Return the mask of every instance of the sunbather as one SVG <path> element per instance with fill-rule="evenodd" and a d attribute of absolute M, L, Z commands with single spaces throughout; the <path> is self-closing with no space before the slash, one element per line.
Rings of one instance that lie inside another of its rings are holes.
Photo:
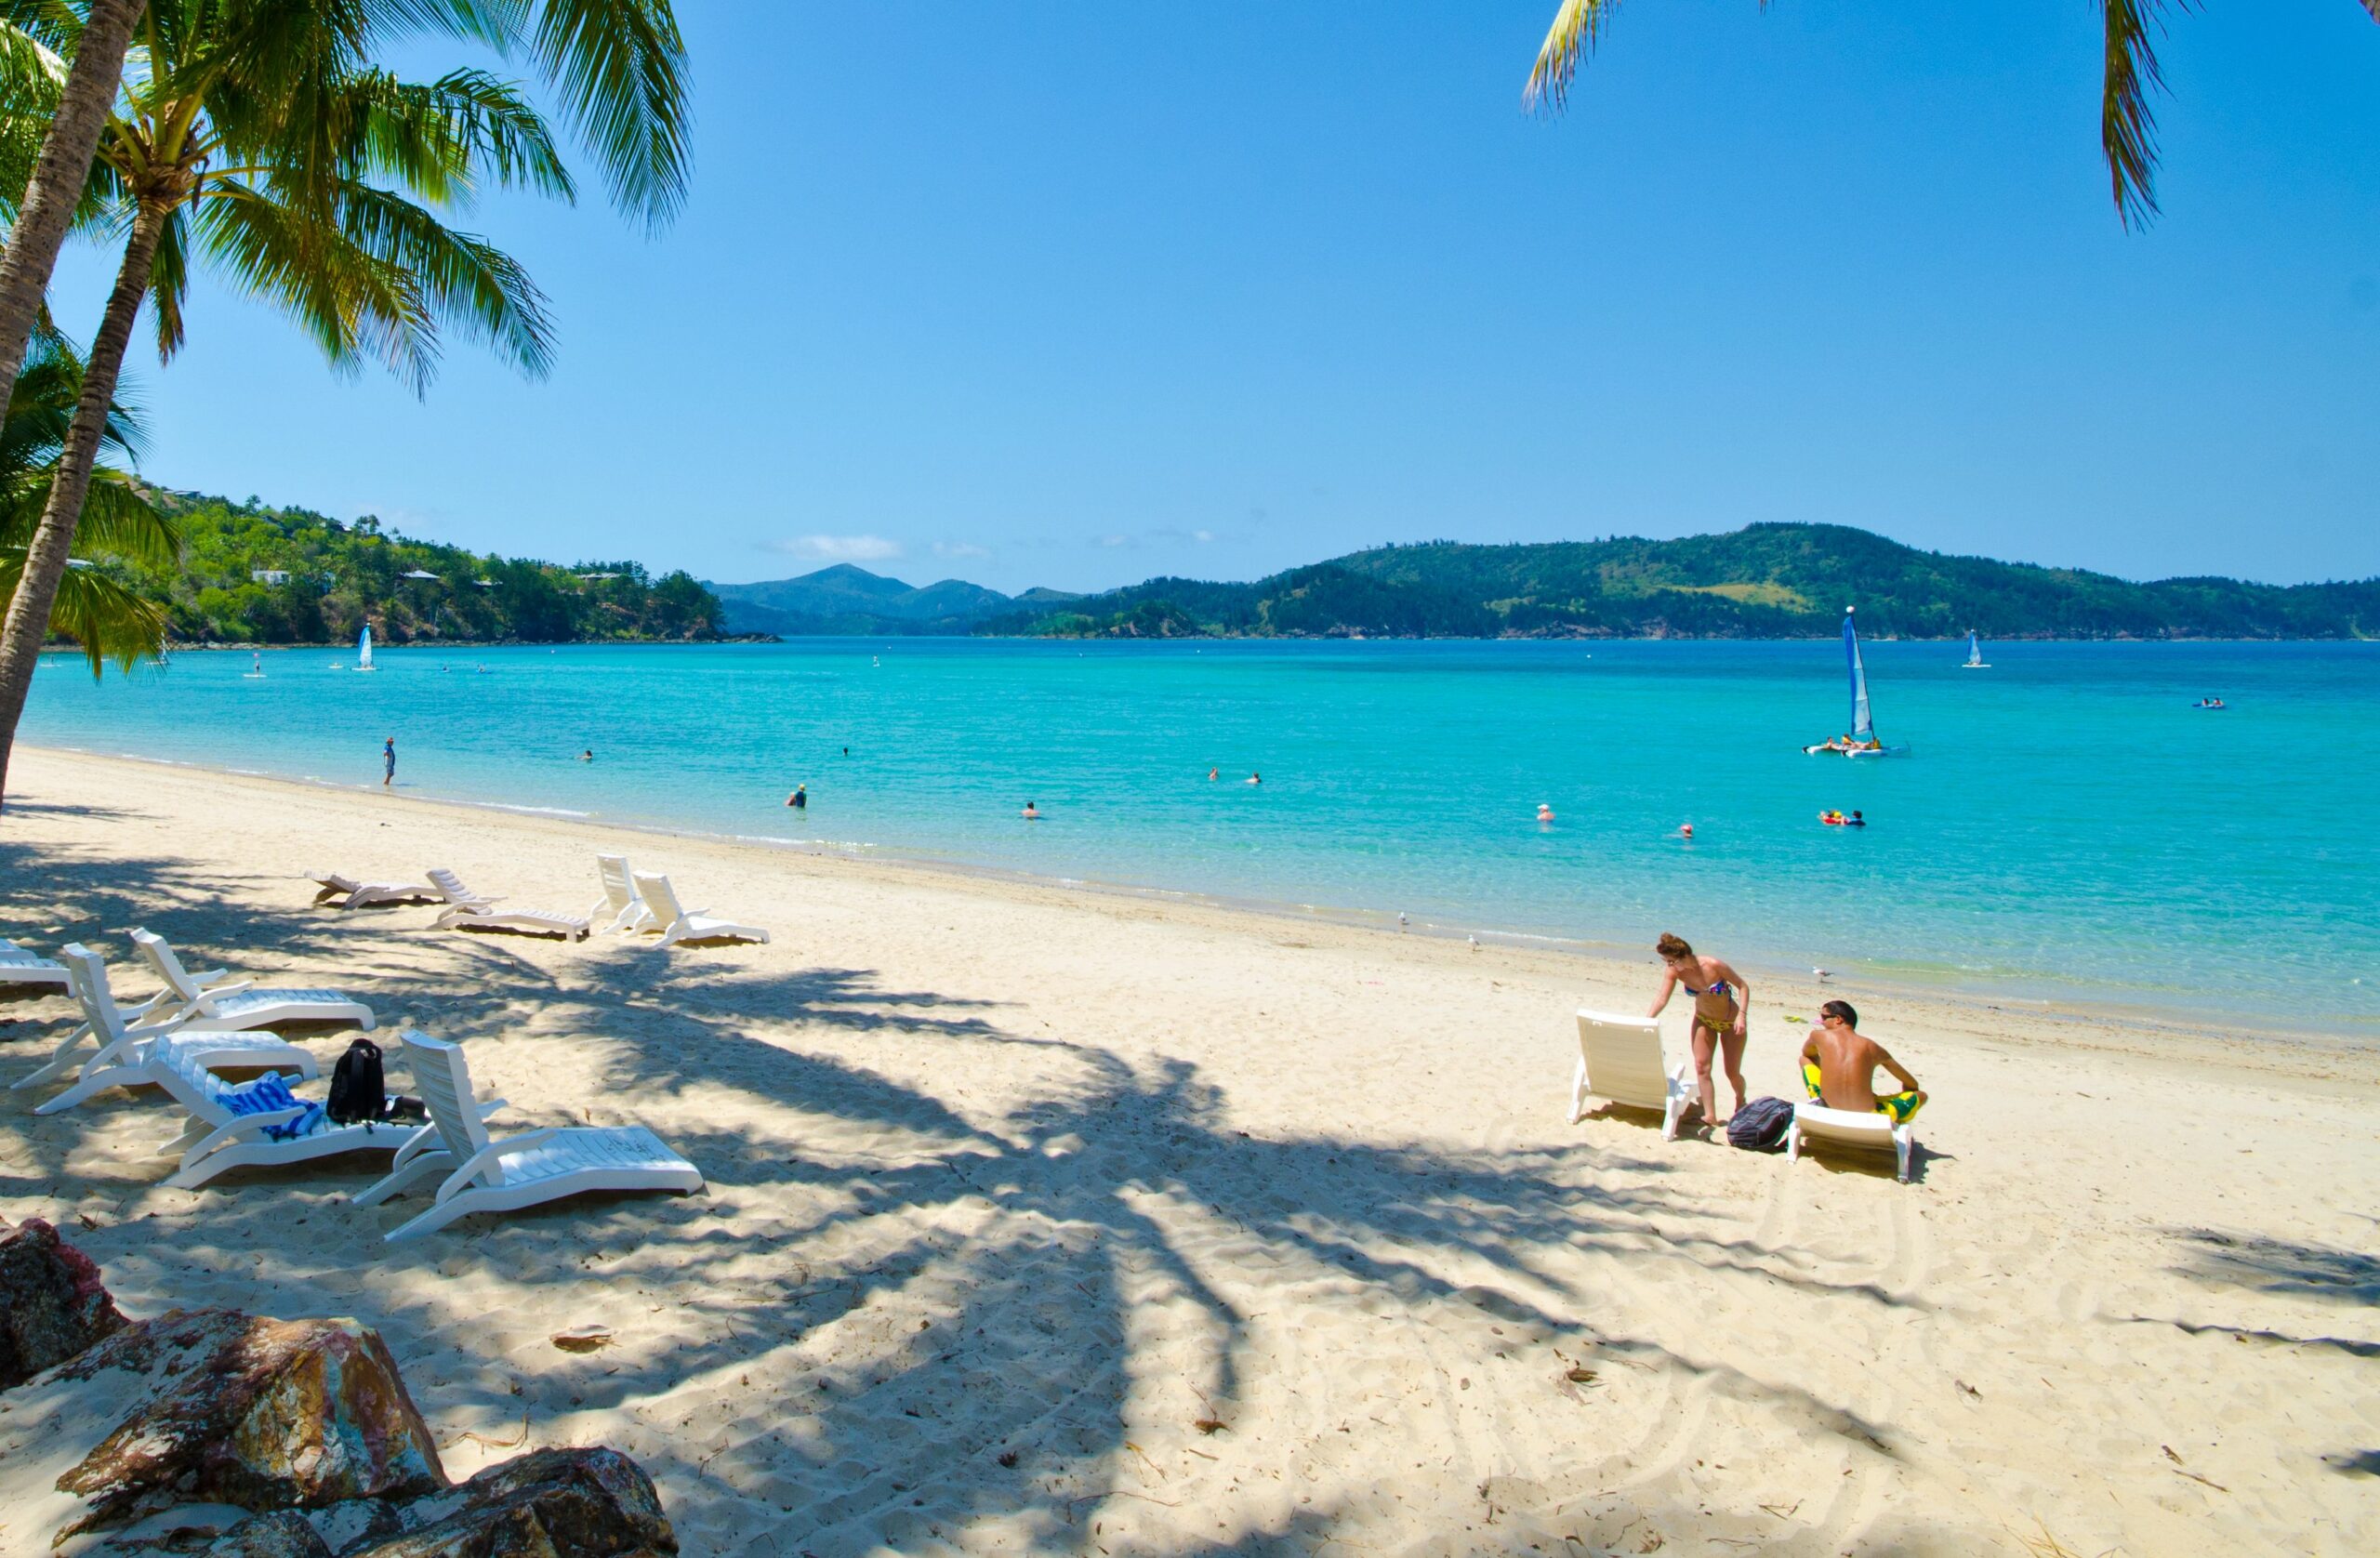
<path fill-rule="evenodd" d="M 1801 1068 L 1809 1097 L 1833 1109 L 1888 1115 L 1897 1123 L 1907 1123 L 1928 1098 L 1912 1075 L 1878 1044 L 1855 1031 L 1858 1014 L 1849 1003 L 1839 999 L 1826 1002 L 1801 1052 Z M 1874 1090 L 1874 1073 L 1881 1067 L 1904 1086 L 1901 1091 L 1881 1095 Z"/>
<path fill-rule="evenodd" d="M 1740 1109 L 1746 1102 L 1746 1084 L 1740 1068 L 1748 1032 L 1749 982 L 1722 958 L 1698 954 L 1683 938 L 1665 932 L 1656 944 L 1663 962 L 1663 982 L 1646 1015 L 1657 1018 L 1681 984 L 1695 1003 L 1689 1035 L 1697 1076 L 1698 1098 L 1704 1121 L 1715 1129 L 1726 1122 L 1715 1115 L 1715 1089 L 1711 1072 L 1716 1049 L 1734 1093 L 1734 1108 Z"/>

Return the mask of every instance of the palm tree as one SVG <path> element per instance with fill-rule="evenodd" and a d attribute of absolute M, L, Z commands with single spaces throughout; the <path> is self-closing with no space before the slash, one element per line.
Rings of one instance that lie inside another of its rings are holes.
<path fill-rule="evenodd" d="M 2158 213 L 2153 186 L 2157 157 L 2149 97 L 2162 86 L 2151 33 L 2161 33 L 2168 0 L 2099 0 L 2105 26 L 2101 142 L 2120 219 L 2127 229 L 2140 229 Z M 1525 102 L 1560 109 L 1579 66 L 1601 36 L 1618 0 L 1564 0 L 1543 42 L 1525 90 Z M 2380 0 L 2353 0 L 2379 22 Z M 2197 0 L 2174 0 L 2183 8 L 2193 8 Z"/>
<path fill-rule="evenodd" d="M 684 189 L 686 122 L 681 46 L 667 0 L 439 0 L 393 7 L 388 0 L 155 0 L 141 27 L 139 68 L 102 142 L 94 175 L 126 229 L 124 257 L 95 341 L 80 408 L 0 634 L 0 786 L 99 443 L 105 407 L 143 298 L 153 295 L 161 356 L 181 344 L 189 265 L 198 258 L 293 315 L 340 369 L 375 355 L 421 390 L 435 367 L 442 323 L 483 337 L 534 376 L 549 365 L 551 330 L 534 284 L 498 249 L 442 225 L 431 209 L 464 205 L 484 182 L 571 197 L 572 184 L 543 123 L 510 86 L 478 71 L 456 71 L 428 86 L 400 82 L 368 64 L 388 13 L 436 18 L 447 31 L 535 56 L 599 157 L 616 203 L 655 224 L 672 215 Z"/>
<path fill-rule="evenodd" d="M 126 52 L 146 0 L 92 0 L 78 36 L 71 68 L 61 72 L 35 32 L 57 7 L 41 0 L 8 0 L 0 8 L 0 50 L 6 50 L 11 83 L 26 86 L 26 104 L 48 119 L 0 259 L 0 405 L 9 402 L 63 240 L 85 189 L 96 149 L 117 93 Z"/>
<path fill-rule="evenodd" d="M 0 424 L 0 595 L 12 590 L 22 569 L 25 546 L 44 510 L 79 398 L 85 364 L 68 342 L 52 329 L 37 324 Z M 53 612 L 52 625 L 82 646 L 96 677 L 111 659 L 126 668 L 163 652 L 168 613 L 99 569 L 74 567 L 61 580 Z M 180 539 L 175 524 L 147 502 L 133 479 L 121 469 L 97 465 L 78 535 L 93 547 L 131 561 L 170 567 L 178 561 Z M 102 436 L 103 444 L 128 456 L 136 455 L 144 432 L 136 410 L 120 403 L 112 410 Z"/>

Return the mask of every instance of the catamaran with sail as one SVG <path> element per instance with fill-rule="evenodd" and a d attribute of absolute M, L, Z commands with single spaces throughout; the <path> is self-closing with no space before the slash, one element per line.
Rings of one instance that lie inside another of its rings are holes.
<path fill-rule="evenodd" d="M 1961 668 L 1973 669 L 1990 668 L 1990 665 L 1981 658 L 1978 637 L 1976 630 L 1971 629 L 1969 635 L 1968 656 Z"/>
<path fill-rule="evenodd" d="M 1850 686 L 1852 721 L 1849 733 L 1826 742 L 1803 747 L 1807 754 L 1832 753 L 1857 758 L 1908 755 L 1907 746 L 1885 746 L 1874 730 L 1861 650 L 1852 614 L 1854 609 L 1847 607 L 1843 633 Z"/>
<path fill-rule="evenodd" d="M 358 660 L 355 670 L 367 672 L 375 670 L 372 656 L 372 634 L 367 623 L 360 632 L 358 643 Z"/>

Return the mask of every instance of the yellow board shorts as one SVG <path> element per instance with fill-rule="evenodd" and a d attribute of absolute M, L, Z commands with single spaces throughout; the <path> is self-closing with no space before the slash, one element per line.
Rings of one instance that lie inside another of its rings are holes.
<path fill-rule="evenodd" d="M 1910 1090 L 1888 1095 L 1878 1095 L 1875 1099 L 1875 1112 L 1892 1116 L 1896 1123 L 1905 1124 L 1917 1113 L 1922 1102 L 1917 1091 Z M 1814 1062 L 1805 1059 L 1801 1062 L 1802 1074 L 1809 1097 L 1814 1101 L 1823 1101 L 1820 1067 Z"/>

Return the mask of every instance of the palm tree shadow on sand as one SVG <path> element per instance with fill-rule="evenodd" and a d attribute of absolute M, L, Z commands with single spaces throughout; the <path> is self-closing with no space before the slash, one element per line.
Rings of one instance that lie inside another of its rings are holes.
<path fill-rule="evenodd" d="M 1819 1284 L 1753 1247 L 1693 1233 L 1709 1215 L 1660 1187 L 1661 1164 L 1593 1148 L 1465 1153 L 1313 1136 L 1253 1136 L 1229 1126 L 1222 1090 L 1180 1059 L 1139 1066 L 1102 1046 L 1001 1031 L 972 1002 L 878 989 L 865 970 L 813 970 L 774 978 L 708 975 L 681 1002 L 665 959 L 642 979 L 641 1041 L 606 1050 L 602 1089 L 625 1096 L 733 1088 L 895 1144 L 872 1155 L 674 1125 L 671 1142 L 704 1169 L 718 1202 L 577 1204 L 523 1217 L 520 1229 L 586 1221 L 588 1241 L 622 1251 L 603 1271 L 630 1285 L 643 1273 L 694 1297 L 668 1345 L 636 1358 L 606 1353 L 600 1376 L 557 1354 L 548 1389 L 567 1389 L 573 1404 L 630 1410 L 668 1439 L 656 1470 L 703 1485 L 685 1510 L 693 1537 L 714 1542 L 759 1519 L 787 1534 L 782 1551 L 830 1552 L 944 1542 L 994 1525 L 1023 1548 L 1083 1544 L 1100 1510 L 1147 1503 L 1181 1509 L 1184 1477 L 1152 1459 L 1151 1419 L 1197 1454 L 1244 1431 L 1251 1314 L 1287 1302 L 1356 1305 L 1389 1316 L 1455 1304 L 1519 1340 L 1729 1375 L 1582 1317 L 1593 1305 L 1545 1257 L 1595 1246 L 1637 1250 L 1656 1219 L 1682 1258 L 1889 1304 L 1904 1301 L 1871 1287 Z M 882 1043 L 934 1042 L 958 1077 L 972 1045 L 1032 1046 L 1063 1062 L 1072 1079 L 992 1118 L 972 1116 L 926 1089 L 751 1035 L 754 1011 Z M 1722 1389 L 1797 1399 L 1811 1422 L 1891 1455 L 1880 1431 L 1839 1406 L 1736 1375 Z M 1196 1546 L 1264 1549 L 1328 1532 L 1328 1510 L 1251 1529 L 1210 1530 Z M 584 1274 L 547 1263 L 517 1280 L 573 1283 Z M 503 1267 L 512 1229 L 486 1231 L 486 1258 Z"/>

